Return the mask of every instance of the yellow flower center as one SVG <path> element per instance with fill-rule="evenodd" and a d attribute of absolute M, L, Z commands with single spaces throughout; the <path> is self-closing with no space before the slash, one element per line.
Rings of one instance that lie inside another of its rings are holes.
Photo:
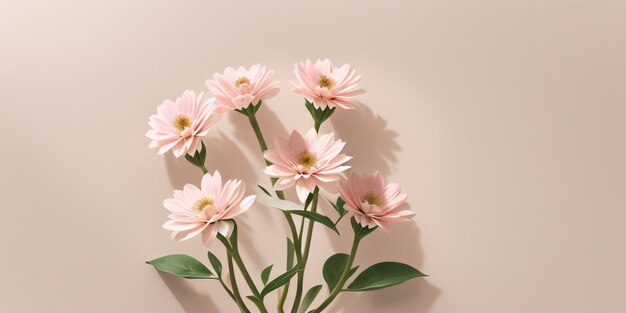
<path fill-rule="evenodd" d="M 208 198 L 201 198 L 194 204 L 192 208 L 196 213 L 200 214 L 205 208 L 209 206 L 213 206 L 215 203 L 216 202 L 212 199 Z"/>
<path fill-rule="evenodd" d="M 334 80 L 333 80 L 327 76 L 323 75 L 321 75 L 318 81 L 318 84 L 320 87 L 329 89 L 333 87 L 335 84 Z"/>
<path fill-rule="evenodd" d="M 243 77 L 239 77 L 235 82 L 235 86 L 238 87 L 243 84 L 250 84 L 250 80 L 245 76 L 241 76 Z"/>
<path fill-rule="evenodd" d="M 177 129 L 182 132 L 185 128 L 189 127 L 192 125 L 191 120 L 188 116 L 182 114 L 178 115 L 177 115 L 172 123 L 173 126 Z"/>
<path fill-rule="evenodd" d="M 308 151 L 303 151 L 298 157 L 298 161 L 299 165 L 301 165 L 304 170 L 307 171 L 313 166 L 314 166 L 317 160 L 316 156 L 312 154 L 312 153 Z"/>
<path fill-rule="evenodd" d="M 364 195 L 363 200 L 367 202 L 368 204 L 373 205 L 380 207 L 382 206 L 382 199 L 375 193 L 371 191 L 369 192 L 368 192 Z"/>

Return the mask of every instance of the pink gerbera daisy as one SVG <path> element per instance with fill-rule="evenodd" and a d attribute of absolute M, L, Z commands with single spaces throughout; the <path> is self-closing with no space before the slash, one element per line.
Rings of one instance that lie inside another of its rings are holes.
<path fill-rule="evenodd" d="M 283 190 L 294 186 L 299 199 L 302 203 L 317 185 L 329 191 L 334 191 L 336 182 L 341 178 L 341 173 L 351 167 L 343 164 L 352 158 L 340 153 L 346 143 L 340 140 L 335 141 L 333 133 L 319 136 L 314 129 L 310 129 L 304 137 L 297 131 L 293 131 L 288 139 L 280 138 L 275 139 L 275 150 L 269 150 L 265 152 L 264 157 L 274 164 L 266 167 L 265 174 L 279 178 L 275 186 L 276 190 Z"/>
<path fill-rule="evenodd" d="M 245 184 L 239 180 L 229 180 L 222 184 L 222 179 L 218 170 L 212 175 L 208 173 L 203 176 L 200 188 L 187 183 L 182 190 L 174 190 L 174 198 L 166 199 L 163 204 L 171 213 L 168 220 L 162 227 L 173 232 L 172 238 L 181 241 L 189 239 L 201 233 L 203 245 L 207 246 L 216 238 L 218 230 L 222 235 L 227 235 L 230 231 L 230 224 L 222 220 L 229 219 L 243 213 L 250 208 L 254 201 L 256 196 L 252 195 L 244 198 Z"/>
<path fill-rule="evenodd" d="M 361 77 L 356 74 L 349 64 L 345 64 L 337 68 L 333 66 L 328 59 L 318 60 L 314 63 L 310 60 L 301 63 L 297 63 L 295 67 L 295 74 L 298 80 L 298 83 L 292 82 L 294 86 L 293 91 L 304 96 L 308 101 L 313 103 L 316 108 L 324 109 L 327 107 L 340 107 L 346 109 L 354 109 L 353 96 L 363 93 L 365 91 L 358 87 L 357 83 Z"/>
<path fill-rule="evenodd" d="M 346 203 L 344 208 L 353 213 L 357 222 L 363 226 L 374 227 L 379 226 L 384 229 L 387 227 L 388 223 L 409 221 L 415 214 L 413 211 L 406 209 L 406 194 L 400 194 L 400 185 L 392 183 L 385 186 L 384 181 L 381 174 L 377 171 L 369 175 L 360 176 L 354 173 L 350 174 L 347 182 L 341 183 L 339 187 L 339 194 Z"/>
<path fill-rule="evenodd" d="M 212 80 L 207 80 L 206 84 L 210 91 L 217 96 L 217 101 L 222 105 L 221 111 L 240 109 L 244 109 L 251 104 L 255 105 L 262 100 L 264 101 L 275 96 L 278 92 L 277 82 L 272 82 L 273 71 L 267 71 L 264 65 L 257 64 L 252 66 L 249 70 L 243 67 L 236 68 L 236 70 L 228 66 L 223 73 L 215 73 Z"/>
<path fill-rule="evenodd" d="M 202 94 L 197 96 L 193 91 L 187 90 L 176 101 L 166 100 L 157 108 L 157 114 L 150 116 L 148 125 L 152 128 L 145 135 L 152 140 L 149 146 L 151 148 L 158 147 L 158 153 L 162 154 L 171 149 L 177 158 L 188 153 L 193 153 L 201 147 L 200 142 L 200 137 L 206 136 L 210 128 L 219 120 L 220 116 L 215 110 L 216 106 L 213 98 L 202 101 Z"/>

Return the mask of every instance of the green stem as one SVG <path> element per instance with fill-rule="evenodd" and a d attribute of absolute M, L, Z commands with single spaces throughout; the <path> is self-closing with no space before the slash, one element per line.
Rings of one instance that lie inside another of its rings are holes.
<path fill-rule="evenodd" d="M 312 238 L 314 226 L 314 221 L 310 220 L 308 225 L 306 241 L 304 247 L 304 252 L 301 261 L 298 265 L 303 271 L 298 272 L 296 293 L 293 304 L 292 308 L 291 313 L 296 313 L 300 304 L 301 297 L 303 292 L 304 274 L 305 269 L 308 259 Z M 318 203 L 319 191 L 319 187 L 316 186 L 313 192 L 313 197 L 311 207 L 311 212 L 316 214 Z M 301 238 L 303 235 L 301 233 Z"/>
<path fill-rule="evenodd" d="M 315 313 L 319 313 L 327 307 L 337 296 L 342 290 L 350 274 L 351 269 L 357 252 L 360 241 L 362 238 L 360 234 L 355 234 L 353 243 L 349 258 L 340 277 L 339 281 L 335 287 L 324 302 L 317 308 L 310 312 Z"/>
<path fill-rule="evenodd" d="M 229 271 L 229 275 L 231 282 L 231 284 L 237 305 L 243 313 L 250 313 L 249 309 L 246 306 L 241 296 L 237 285 L 236 278 L 234 270 L 233 261 L 233 259 L 230 253 L 231 252 L 227 252 L 227 259 Z"/>
<path fill-rule="evenodd" d="M 246 109 L 239 112 L 247 116 L 250 124 L 253 130 L 259 145 L 262 152 L 265 152 L 268 148 L 257 119 L 254 107 L 250 104 Z M 302 258 L 301 251 L 301 240 L 299 237 L 293 218 L 289 213 L 283 212 L 289 226 L 292 236 L 296 258 L 296 259 L 299 264 Z M 283 308 L 289 289 L 289 282 L 282 291 L 282 293 L 279 300 L 277 309 L 279 313 L 283 313 Z M 285 199 L 283 191 L 274 191 L 279 199 Z M 272 187 L 276 184 L 278 178 L 271 178 Z M 268 166 L 272 164 L 271 162 L 265 159 L 265 162 Z"/>
<path fill-rule="evenodd" d="M 235 274 L 233 268 L 232 257 L 229 251 L 228 256 L 228 261 L 229 273 L 231 281 L 232 291 L 228 288 L 222 278 L 218 277 L 219 282 L 229 295 L 233 301 L 235 301 L 241 312 L 246 313 L 250 313 L 249 309 L 245 305 L 240 295 L 236 280 Z M 204 174 L 208 173 L 208 170 L 204 164 L 200 165 L 202 166 L 198 166 Z M 190 161 L 193 165 L 197 165 Z M 204 150 L 204 143 L 203 148 Z"/>
<path fill-rule="evenodd" d="M 239 253 L 238 249 L 229 243 L 227 238 L 222 235 L 223 234 L 218 233 L 217 238 L 223 243 L 227 250 L 230 254 L 240 270 L 242 274 L 253 294 L 260 301 L 253 301 L 257 306 L 262 313 L 268 313 L 267 309 L 263 305 L 260 294 L 249 273 Z"/>
<path fill-rule="evenodd" d="M 218 277 L 218 280 L 222 286 L 228 294 L 233 301 L 237 302 L 234 295 L 231 290 L 227 287 L 225 283 L 221 277 Z"/>

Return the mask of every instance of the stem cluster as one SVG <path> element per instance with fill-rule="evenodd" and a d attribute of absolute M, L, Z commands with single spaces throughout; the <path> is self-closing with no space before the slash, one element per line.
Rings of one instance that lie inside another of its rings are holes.
<path fill-rule="evenodd" d="M 218 233 L 218 238 L 226 248 L 230 282 L 232 292 L 220 277 L 220 282 L 229 295 L 236 303 L 241 312 L 250 313 L 240 293 L 235 275 L 234 265 L 237 266 L 253 295 L 248 297 L 257 307 L 261 313 L 268 313 L 267 309 L 264 304 L 262 295 L 257 288 L 244 263 L 239 252 L 237 243 L 236 222 L 233 234 L 230 239 Z M 290 229 L 294 249 L 291 257 L 295 256 L 296 262 L 294 266 L 298 269 L 296 291 L 291 313 L 297 313 L 301 303 L 304 284 L 304 272 L 308 259 L 310 251 L 314 226 L 314 220 L 310 220 L 305 229 L 305 219 L 302 218 L 300 229 L 296 229 L 295 223 L 291 214 L 283 212 Z M 312 312 L 320 312 L 330 304 L 342 289 L 348 277 L 360 241 L 363 236 L 355 230 L 355 237 L 349 259 L 337 285 L 330 293 L 324 302 Z M 248 117 L 249 122 L 259 144 L 261 152 L 265 152 L 268 148 L 257 119 L 256 114 L 262 104 L 261 100 L 256 104 L 251 104 L 247 107 L 236 111 Z M 306 101 L 306 106 L 313 118 L 316 131 L 318 132 L 323 122 L 327 120 L 333 113 L 335 108 L 316 109 L 311 102 Z M 189 162 L 198 167 L 206 174 L 208 171 L 204 164 L 206 149 L 202 143 L 202 150 L 194 155 L 187 155 L 186 158 Z M 277 308 L 277 312 L 284 313 L 284 307 L 290 286 L 289 280 L 280 291 Z M 311 212 L 316 213 L 318 207 L 319 189 L 318 187 L 309 195 Z M 274 191 L 279 199 L 285 199 L 283 191 Z M 272 186 L 276 184 L 276 178 L 271 178 Z M 271 165 L 271 161 L 265 160 L 267 165 Z M 309 201 L 304 210 L 308 210 Z"/>

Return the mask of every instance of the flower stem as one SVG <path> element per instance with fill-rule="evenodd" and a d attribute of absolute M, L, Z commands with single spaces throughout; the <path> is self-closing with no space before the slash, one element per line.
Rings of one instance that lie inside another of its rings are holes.
<path fill-rule="evenodd" d="M 253 294 L 259 301 L 253 301 L 257 306 L 261 313 L 266 313 L 268 312 L 264 305 L 263 305 L 261 296 L 248 271 L 244 264 L 242 259 L 236 246 L 229 243 L 227 238 L 222 235 L 223 234 L 218 233 L 217 238 L 223 243 L 227 250 L 230 254 L 240 270 L 242 274 Z"/>
<path fill-rule="evenodd" d="M 207 167 L 206 169 L 205 165 L 203 165 L 199 168 L 202 170 L 203 174 L 207 174 L 208 172 Z"/>
<path fill-rule="evenodd" d="M 235 299 L 234 299 L 240 309 L 242 313 L 250 313 L 249 309 L 246 306 L 242 299 L 237 285 L 236 278 L 234 270 L 233 261 L 232 255 L 228 251 L 227 254 L 227 259 L 229 271 L 229 275 L 231 282 L 231 286 L 232 286 Z"/>
<path fill-rule="evenodd" d="M 304 246 L 304 252 L 301 260 L 297 265 L 303 270 L 297 273 L 297 286 L 296 293 L 293 304 L 291 312 L 296 313 L 299 307 L 301 298 L 302 297 L 304 278 L 304 273 L 305 269 L 308 259 L 312 238 L 314 225 L 314 221 L 310 220 L 308 225 L 307 232 L 306 242 Z M 316 214 L 318 203 L 319 191 L 319 187 L 316 186 L 313 192 L 313 197 L 311 207 L 311 212 Z M 301 234 L 300 237 L 302 238 L 304 234 Z"/>
<path fill-rule="evenodd" d="M 348 261 L 345 266 L 341 275 L 339 281 L 335 287 L 323 303 L 317 308 L 310 312 L 315 313 L 319 313 L 327 307 L 336 297 L 342 290 L 349 276 L 358 248 L 360 242 L 363 237 L 359 233 L 355 233 L 352 247 Z"/>
<path fill-rule="evenodd" d="M 259 145 L 262 152 L 265 152 L 268 148 L 257 119 L 256 114 L 257 108 L 250 104 L 246 109 L 236 111 L 247 116 L 250 124 L 253 130 Z M 289 213 L 283 212 L 289 226 L 291 232 L 294 245 L 295 254 L 297 262 L 300 263 L 302 258 L 301 251 L 301 239 L 298 234 L 293 218 Z M 289 290 L 289 281 L 282 290 L 282 293 L 279 299 L 277 307 L 278 313 L 282 313 L 284 304 Z M 285 199 L 283 191 L 275 190 L 276 194 L 279 199 Z M 276 184 L 277 180 L 276 178 L 271 178 L 272 187 Z M 271 162 L 265 159 L 265 162 L 268 166 L 272 164 Z"/>

